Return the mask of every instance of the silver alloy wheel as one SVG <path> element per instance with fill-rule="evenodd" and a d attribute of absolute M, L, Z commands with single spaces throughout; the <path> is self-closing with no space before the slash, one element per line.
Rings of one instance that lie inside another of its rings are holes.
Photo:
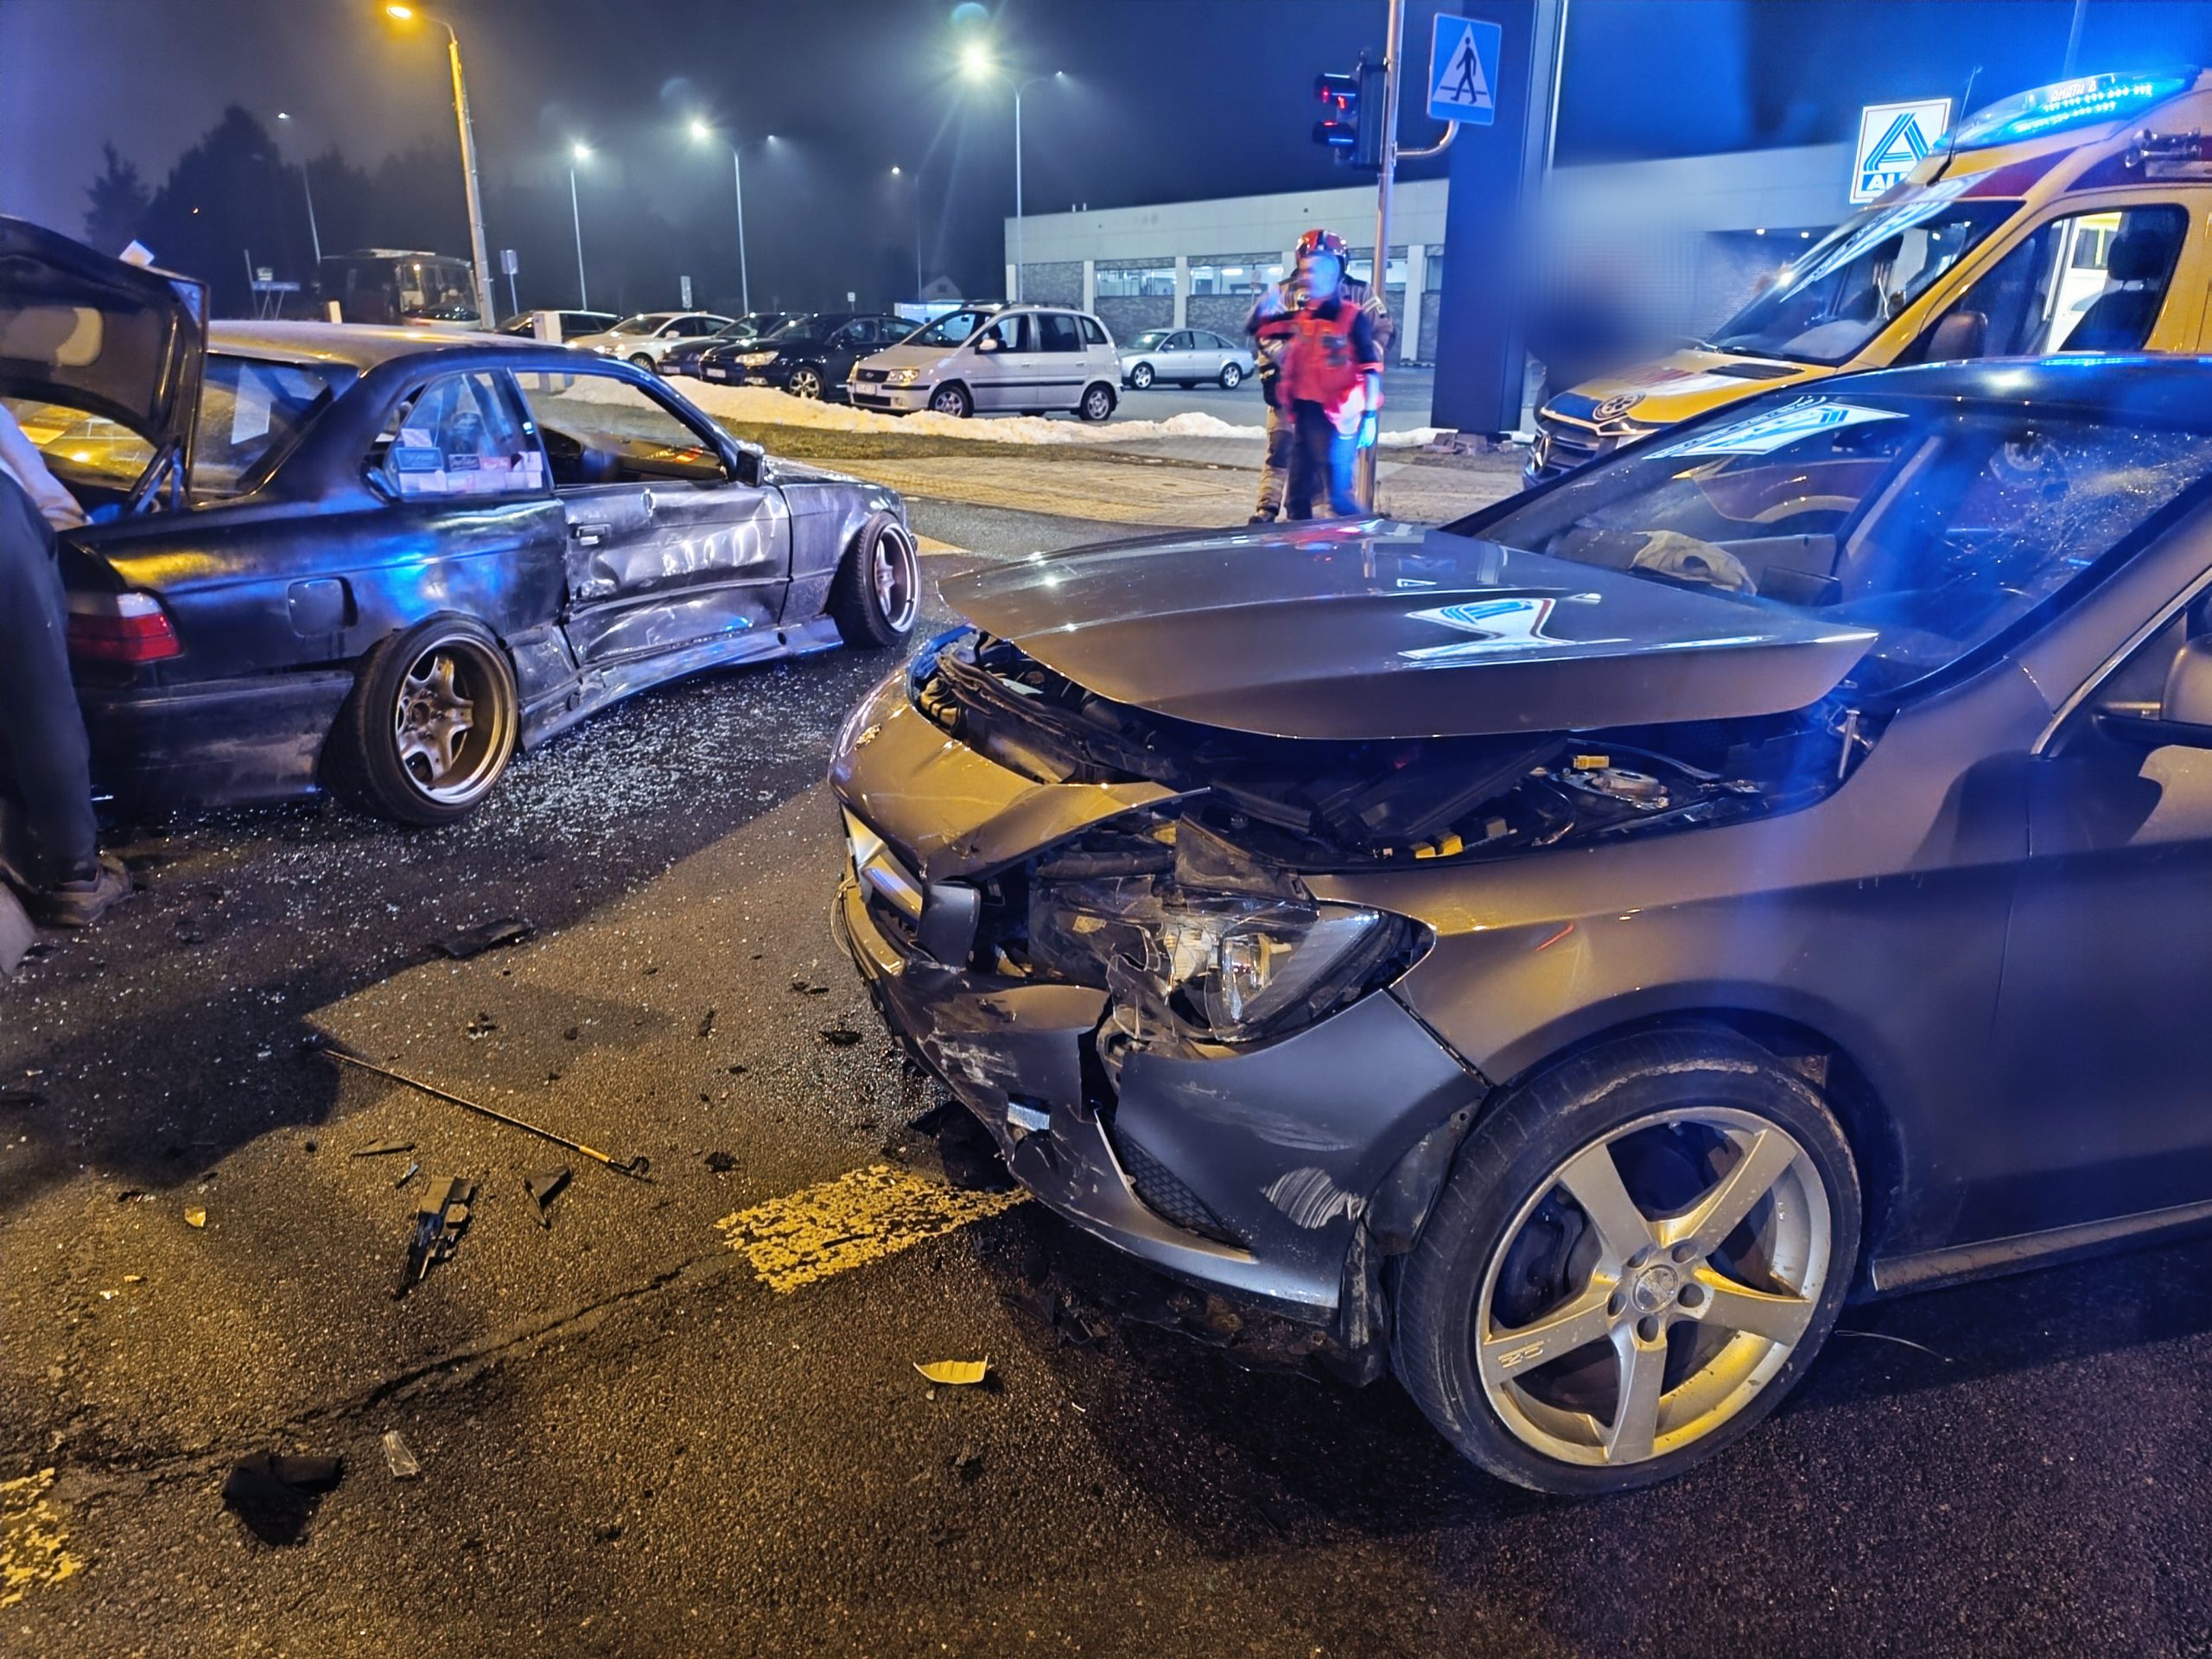
<path fill-rule="evenodd" d="M 1140 363 L 1132 369 L 1129 378 L 1129 383 L 1133 388 L 1141 390 L 1148 388 L 1153 383 L 1155 372 L 1150 364 Z"/>
<path fill-rule="evenodd" d="M 1233 361 L 1224 365 L 1220 374 L 1220 382 L 1224 389 L 1234 389 L 1240 385 L 1244 373 L 1240 365 Z"/>
<path fill-rule="evenodd" d="M 819 375 L 811 369 L 801 368 L 793 372 L 789 383 L 789 389 L 792 394 L 803 399 L 817 400 L 823 396 L 823 385 Z"/>
<path fill-rule="evenodd" d="M 879 610 L 885 622 L 896 632 L 903 633 L 912 627 L 918 610 L 920 587 L 918 556 L 913 543 L 899 531 L 888 527 L 880 533 L 871 551 L 869 575 Z"/>
<path fill-rule="evenodd" d="M 1112 407 L 1111 394 L 1103 385 L 1094 385 L 1085 392 L 1079 412 L 1084 418 L 1094 422 L 1103 421 L 1110 415 Z"/>
<path fill-rule="evenodd" d="M 632 354 L 628 359 L 632 365 L 651 372 L 655 368 L 654 359 L 648 354 L 640 353 Z"/>
<path fill-rule="evenodd" d="M 424 798 L 449 805 L 468 803 L 486 791 L 503 769 L 513 744 L 515 712 L 504 690 L 504 672 L 487 655 L 489 648 L 470 639 L 457 639 L 432 643 L 416 658 L 401 681 L 393 714 L 393 735 L 401 767 Z"/>
<path fill-rule="evenodd" d="M 964 417 L 969 413 L 966 397 L 957 385 L 948 385 L 939 389 L 931 398 L 930 406 L 933 411 L 958 417 Z"/>
<path fill-rule="evenodd" d="M 1566 1159 L 1522 1205 L 1484 1271 L 1471 1341 L 1485 1399 L 1510 1433 L 1541 1454 L 1570 1464 L 1620 1467 L 1676 1452 L 1713 1433 L 1750 1403 L 1784 1363 L 1812 1319 L 1827 1277 L 1832 1225 L 1826 1189 L 1811 1157 L 1792 1135 L 1768 1118 L 1718 1105 L 1656 1113 L 1618 1128 Z M 1507 1322 L 1497 1316 L 1501 1290 L 1541 1284 L 1541 1305 Z M 1684 1203 L 1686 1181 L 1699 1187 Z"/>

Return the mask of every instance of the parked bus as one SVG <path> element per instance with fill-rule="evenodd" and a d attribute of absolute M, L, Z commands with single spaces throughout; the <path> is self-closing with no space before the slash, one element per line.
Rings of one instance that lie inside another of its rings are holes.
<path fill-rule="evenodd" d="M 487 327 L 477 310 L 472 265 L 466 260 L 421 251 L 367 249 L 323 257 L 317 270 L 318 303 L 337 301 L 344 321 L 464 328 Z"/>

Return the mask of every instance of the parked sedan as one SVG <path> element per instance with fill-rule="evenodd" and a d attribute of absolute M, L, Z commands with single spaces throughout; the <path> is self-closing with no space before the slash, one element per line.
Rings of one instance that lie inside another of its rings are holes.
<path fill-rule="evenodd" d="M 1933 365 L 1842 378 L 1715 411 L 1440 530 L 1376 519 L 1126 543 L 984 568 L 944 586 L 967 625 L 931 644 L 849 718 L 831 763 L 851 854 L 836 915 L 888 1021 L 987 1126 L 1019 1180 L 1063 1217 L 1164 1270 L 1318 1328 L 1355 1376 L 1389 1368 L 1453 1445 L 1499 1477 L 1554 1492 L 1607 1492 L 1674 1476 L 1746 1433 L 1807 1371 L 1844 1303 L 2054 1261 L 2212 1220 L 2211 1030 L 2200 1015 L 2212 968 L 2212 428 L 2200 362 L 2081 359 Z"/>
<path fill-rule="evenodd" d="M 582 336 L 601 334 L 619 322 L 614 314 L 584 310 L 563 310 L 550 313 L 556 320 L 562 342 L 573 342 Z M 524 312 L 502 322 L 498 332 L 517 337 L 535 338 L 539 311 Z"/>
<path fill-rule="evenodd" d="M 703 339 L 728 326 L 733 320 L 717 314 L 694 312 L 660 312 L 634 315 L 618 322 L 602 334 L 588 334 L 570 340 L 567 343 L 607 357 L 619 358 L 640 368 L 657 369 L 663 356 L 684 340 Z"/>
<path fill-rule="evenodd" d="M 702 355 L 698 372 L 702 379 L 729 384 L 775 386 L 806 400 L 845 397 L 849 377 L 857 361 L 912 334 L 914 325 L 895 315 L 835 312 L 797 315 L 773 331 L 756 340 L 717 346 Z"/>
<path fill-rule="evenodd" d="M 1120 363 L 1122 383 L 1136 391 L 1148 388 L 1158 381 L 1173 382 L 1185 387 L 1210 382 L 1232 390 L 1254 371 L 1254 357 L 1248 347 L 1203 329 L 1155 329 L 1136 334 L 1120 349 Z"/>
<path fill-rule="evenodd" d="M 713 334 L 679 341 L 663 354 L 658 365 L 659 373 L 670 378 L 697 375 L 699 360 L 705 352 L 718 346 L 753 340 L 784 324 L 792 314 L 776 312 L 747 313 Z"/>
<path fill-rule="evenodd" d="M 886 647 L 906 638 L 919 607 L 919 569 L 902 501 L 890 490 L 772 459 L 732 439 L 652 375 L 549 345 L 347 325 L 219 322 L 201 335 L 199 290 L 156 272 L 139 271 L 21 220 L 1 219 L 0 395 L 85 505 L 112 518 L 63 537 L 72 651 L 99 785 L 139 807 L 282 798 L 335 783 L 389 817 L 421 824 L 456 818 L 482 803 L 512 757 L 632 692 L 696 671 L 850 645 Z M 85 442 L 86 422 L 111 441 Z"/>

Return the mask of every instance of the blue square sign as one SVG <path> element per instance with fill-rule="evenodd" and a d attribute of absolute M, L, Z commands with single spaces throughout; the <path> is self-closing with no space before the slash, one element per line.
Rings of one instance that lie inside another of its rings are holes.
<path fill-rule="evenodd" d="M 1478 125 L 1491 125 L 1496 117 L 1495 96 L 1502 46 L 1502 27 L 1496 22 L 1441 13 L 1434 16 L 1427 111 L 1433 119 Z"/>

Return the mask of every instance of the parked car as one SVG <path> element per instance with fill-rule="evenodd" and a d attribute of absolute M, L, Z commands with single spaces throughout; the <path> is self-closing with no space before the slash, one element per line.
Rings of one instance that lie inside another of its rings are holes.
<path fill-rule="evenodd" d="M 1175 1275 L 1320 1328 L 1357 1375 L 1391 1369 L 1448 1440 L 1492 1473 L 1553 1492 L 1611 1491 L 1673 1476 L 1741 1437 L 1804 1375 L 1844 1304 L 2152 1238 L 2212 1217 L 2202 987 L 2211 980 L 2212 420 L 2201 362 L 2078 359 L 1941 365 L 1858 375 L 1714 411 L 1439 530 L 1377 519 L 1147 540 L 986 567 L 944 583 L 943 599 L 968 620 L 888 678 L 844 724 L 830 772 L 850 842 L 838 923 L 887 1020 L 988 1127 L 1020 1181 L 1075 1224 Z"/>
<path fill-rule="evenodd" d="M 1 219 L 0 392 L 59 477 L 107 521 L 62 537 L 73 655 L 99 785 L 135 807 L 285 798 L 333 782 L 395 819 L 424 824 L 462 817 L 486 798 L 518 747 L 531 747 L 630 693 L 694 671 L 853 645 L 884 647 L 906 639 L 919 607 L 919 571 L 903 504 L 893 491 L 772 458 L 735 442 L 652 374 L 551 345 L 342 324 L 201 323 L 198 288 L 125 265 L 22 220 Z M 95 448 L 79 438 L 89 420 L 111 440 Z"/>
<path fill-rule="evenodd" d="M 1139 334 L 1120 349 L 1119 362 L 1122 384 L 1141 391 L 1160 381 L 1172 381 L 1187 388 L 1208 381 L 1232 390 L 1254 371 L 1254 357 L 1249 349 L 1212 332 L 1200 329 L 1155 329 Z"/>
<path fill-rule="evenodd" d="M 614 326 L 619 321 L 613 314 L 586 310 L 563 310 L 554 312 L 563 343 L 572 343 L 582 336 L 600 334 Z M 538 311 L 521 313 L 502 322 L 498 332 L 518 337 L 535 338 Z"/>
<path fill-rule="evenodd" d="M 979 412 L 1070 410 L 1093 423 L 1109 418 L 1116 406 L 1120 373 L 1110 335 L 1096 316 L 1060 307 L 970 305 L 942 315 L 893 347 L 865 359 L 854 369 L 849 393 L 855 405 L 902 413 L 923 408 L 963 418 Z"/>
<path fill-rule="evenodd" d="M 697 376 L 699 359 L 707 351 L 717 346 L 755 340 L 786 322 L 793 314 L 777 312 L 747 313 L 713 334 L 683 340 L 670 347 L 664 354 L 658 367 L 665 377 Z"/>
<path fill-rule="evenodd" d="M 776 386 L 804 399 L 842 397 L 856 360 L 912 334 L 914 325 L 892 315 L 829 312 L 798 315 L 764 337 L 716 346 L 701 356 L 698 372 L 702 379 L 731 384 Z"/>
<path fill-rule="evenodd" d="M 707 337 L 728 326 L 733 320 L 717 314 L 696 312 L 662 312 L 633 315 L 617 322 L 603 333 L 582 336 L 567 343 L 605 356 L 619 358 L 641 368 L 656 369 L 664 355 L 683 341 Z"/>

